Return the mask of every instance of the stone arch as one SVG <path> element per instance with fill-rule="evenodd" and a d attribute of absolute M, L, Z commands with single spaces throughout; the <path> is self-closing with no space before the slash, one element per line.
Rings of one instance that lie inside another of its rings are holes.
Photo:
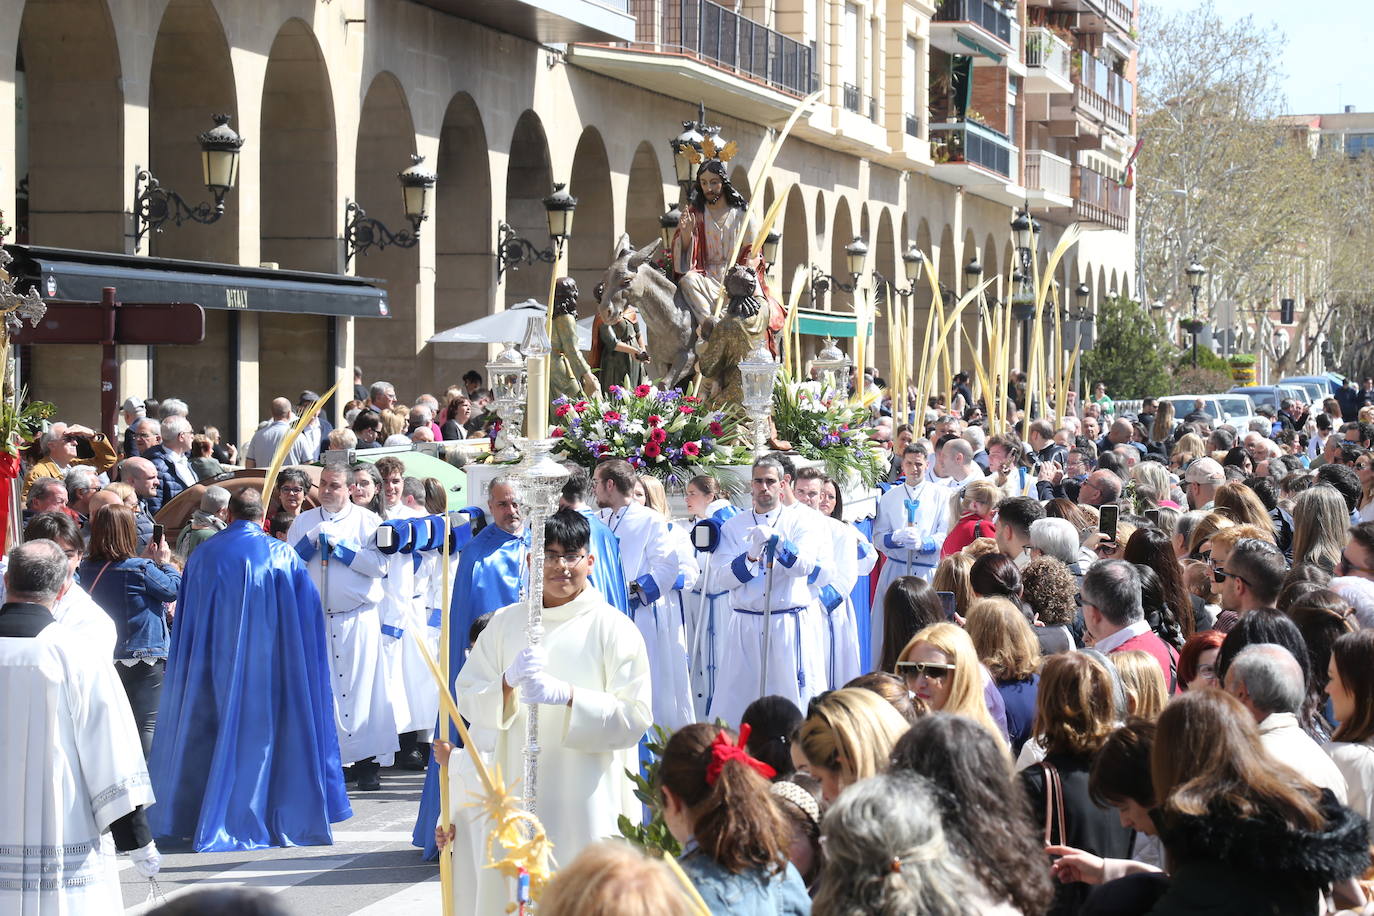
<path fill-rule="evenodd" d="M 419 355 L 427 345 L 418 332 L 416 295 L 419 279 L 419 247 L 404 248 L 393 246 L 378 250 L 374 248 L 354 258 L 351 267 L 354 273 L 386 280 L 390 320 L 365 322 L 355 341 L 355 362 L 373 377 L 391 381 L 407 404 L 429 381 L 427 372 L 421 372 Z M 388 70 L 377 72 L 365 94 L 357 131 L 354 192 L 359 205 L 394 232 L 410 229 L 397 173 L 410 166 L 415 146 L 415 130 L 405 91 L 398 78 Z M 420 232 L 432 231 L 433 219 L 421 225 Z"/>
<path fill-rule="evenodd" d="M 153 53 L 149 91 L 149 168 L 164 186 L 180 190 L 191 202 L 208 197 L 203 178 L 198 135 L 213 126 L 212 113 L 230 114 L 230 126 L 238 130 L 236 87 L 229 47 L 220 18 L 210 0 L 170 0 L 160 22 Z M 237 263 L 241 203 L 236 189 L 227 195 L 225 214 L 215 224 L 149 235 L 147 249 L 152 255 Z"/>
<path fill-rule="evenodd" d="M 827 233 L 830 225 L 827 219 L 827 209 L 824 191 L 817 191 L 815 208 L 813 215 L 813 226 L 814 250 L 818 253 L 823 250 L 827 240 Z"/>
<path fill-rule="evenodd" d="M 1113 269 L 1110 275 L 1109 284 L 1107 287 L 1108 295 L 1110 295 L 1115 291 L 1119 296 L 1120 290 L 1119 285 L 1118 274 L 1117 270 Z"/>
<path fill-rule="evenodd" d="M 445 111 L 439 138 L 433 231 L 435 235 L 435 329 L 441 331 L 492 313 L 495 276 L 494 245 L 495 228 L 492 219 L 492 187 L 487 136 L 481 113 L 469 93 L 459 92 L 450 100 Z M 435 385 L 458 378 L 462 372 L 487 359 L 486 345 L 444 343 L 433 346 Z"/>
<path fill-rule="evenodd" d="M 154 46 L 150 75 L 148 133 L 150 170 L 164 186 L 181 191 L 192 203 L 214 199 L 204 186 L 198 135 L 213 126 L 212 113 L 229 114 L 231 127 L 240 131 L 235 80 L 228 44 L 220 18 L 210 0 L 170 0 L 162 16 Z M 194 412 L 200 422 L 236 429 L 229 394 L 232 356 L 225 347 L 167 347 L 158 347 L 151 362 L 153 393 L 162 397 L 195 390 Z M 240 264 L 239 229 L 243 211 L 241 194 L 236 188 L 226 196 L 224 216 L 208 226 L 195 225 L 148 235 L 143 249 L 156 256 Z M 205 340 L 228 341 L 239 316 L 223 309 L 205 309 Z"/>
<path fill-rule="evenodd" d="M 506 222 L 518 236 L 527 239 L 540 249 L 550 246 L 547 217 L 542 200 L 551 193 L 553 180 L 547 140 L 541 120 L 532 110 L 526 110 L 519 117 L 511 139 L 506 182 Z M 542 302 L 548 297 L 552 265 L 540 262 L 533 265 L 524 265 L 505 274 L 505 301 L 510 304 L 532 298 Z M 575 240 L 582 226 L 581 201 L 574 219 L 573 236 Z"/>
<path fill-rule="evenodd" d="M 625 232 L 629 234 L 632 244 L 640 248 L 660 236 L 659 218 L 665 209 L 664 198 L 664 187 L 658 158 L 650 141 L 644 140 L 636 148 L 629 172 L 626 200 Z"/>
<path fill-rule="evenodd" d="M 869 269 L 873 292 L 873 302 L 876 312 L 872 364 L 878 366 L 882 377 L 892 383 L 891 346 L 889 333 L 893 311 L 900 308 L 904 300 L 895 293 L 893 286 L 904 289 L 906 284 L 897 256 L 897 250 L 890 209 L 881 206 L 878 213 L 876 233 L 870 242 L 870 254 Z M 876 270 L 889 282 L 881 284 L 872 276 Z"/>
<path fill-rule="evenodd" d="M 576 148 L 571 172 L 570 191 L 578 200 L 573 233 L 569 246 L 566 273 L 573 278 L 589 298 L 613 257 L 612 248 L 616 239 L 609 163 L 604 142 L 599 131 L 589 125 L 583 131 Z M 656 224 L 655 229 L 642 244 L 646 244 L 658 235 Z M 548 295 L 547 288 L 537 299 L 544 301 Z"/>
<path fill-rule="evenodd" d="M 845 247 L 854 239 L 855 233 L 850 207 L 846 199 L 842 196 L 837 199 L 830 235 L 830 256 L 828 272 L 838 280 L 848 284 L 850 280 L 847 270 Z M 827 310 L 846 312 L 853 311 L 853 295 L 833 284 L 825 297 Z"/>
<path fill-rule="evenodd" d="M 19 68 L 24 72 L 26 132 L 17 138 L 16 181 L 28 180 L 27 213 L 19 216 L 27 225 L 27 238 L 17 239 L 41 245 L 115 252 L 126 251 L 125 190 L 129 184 L 120 152 L 124 146 L 123 81 L 117 35 L 106 0 L 29 0 L 24 8 L 19 31 Z"/>
<path fill-rule="evenodd" d="M 745 200 L 751 200 L 752 192 L 748 171 L 743 163 L 739 163 L 729 170 L 729 179 L 732 185 Z"/>
<path fill-rule="evenodd" d="M 1108 277 L 1105 266 L 1098 267 L 1098 277 L 1095 292 L 1094 300 L 1098 307 L 1107 299 L 1110 288 L 1108 285 Z"/>
<path fill-rule="evenodd" d="M 336 126 L 328 70 L 316 38 L 307 22 L 293 17 L 277 33 L 270 50 L 264 78 L 257 154 L 260 160 L 260 258 L 285 268 L 335 273 L 342 267 L 341 223 L 343 206 L 337 195 Z M 293 397 L 306 387 L 319 391 L 333 383 L 335 355 L 320 343 L 329 339 L 333 319 L 312 315 L 264 313 L 259 316 L 259 416 L 265 415 L 271 398 L 281 396 Z"/>
<path fill-rule="evenodd" d="M 780 299 L 784 305 L 791 301 L 793 290 L 793 277 L 798 267 L 809 269 L 812 262 L 810 240 L 807 223 L 805 198 L 800 185 L 793 185 L 789 191 L 781 218 L 781 249 L 780 266 L 777 272 L 780 283 Z M 800 283 L 807 283 L 805 272 Z"/>
<path fill-rule="evenodd" d="M 947 224 L 942 227 L 938 255 L 938 280 L 943 297 L 950 305 L 957 301 L 957 294 L 963 283 L 960 252 L 955 244 L 952 226 Z M 961 366 L 962 352 L 960 341 L 955 329 L 951 327 L 952 338 L 946 340 L 945 345 L 950 355 L 952 371 L 958 371 Z M 946 388 L 948 380 L 941 377 L 944 366 L 935 375 L 936 382 L 931 393 L 936 393 Z"/>
<path fill-rule="evenodd" d="M 16 186 L 27 181 L 28 198 L 16 194 L 15 233 L 4 241 L 122 253 L 127 248 L 125 196 L 133 177 L 125 170 L 123 76 L 116 30 L 106 0 L 29 0 L 20 15 L 15 78 L 22 81 L 23 122 L 16 125 L 14 173 L 5 177 Z M 99 391 L 100 349 L 94 346 L 26 347 L 19 374 L 32 396 L 64 405 L 94 406 L 92 392 Z M 95 426 L 100 417 L 95 411 L 79 417 L 73 412 L 67 417 Z"/>

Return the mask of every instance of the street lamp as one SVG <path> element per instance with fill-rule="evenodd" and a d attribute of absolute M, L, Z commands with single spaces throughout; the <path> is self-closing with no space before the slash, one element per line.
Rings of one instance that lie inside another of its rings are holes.
<path fill-rule="evenodd" d="M 827 336 L 824 340 L 822 348 L 812 362 L 812 368 L 819 371 L 823 391 L 836 391 L 847 396 L 848 368 L 850 364 L 848 357 L 838 347 L 833 337 Z"/>
<path fill-rule="evenodd" d="M 368 249 L 374 247 L 379 250 L 389 247 L 412 248 L 418 243 L 420 224 L 428 219 L 437 175 L 423 168 L 424 156 L 412 154 L 412 164 L 397 175 L 402 188 L 404 212 L 412 227 L 410 231 L 394 232 L 379 220 L 367 216 L 365 210 L 355 201 L 347 201 L 344 236 L 345 267 L 355 255 L 366 254 Z"/>
<path fill-rule="evenodd" d="M 770 228 L 763 241 L 761 255 L 766 273 L 776 261 L 781 238 L 781 232 L 775 228 Z"/>
<path fill-rule="evenodd" d="M 893 293 L 905 300 L 914 294 L 916 285 L 920 278 L 922 269 L 925 263 L 925 257 L 923 253 L 914 243 L 909 243 L 907 250 L 901 255 L 904 276 L 907 282 L 907 287 L 898 287 L 876 268 L 871 272 L 877 284 L 885 286 Z"/>
<path fill-rule="evenodd" d="M 1197 338 L 1201 325 L 1198 316 L 1198 298 L 1201 288 L 1201 281 L 1208 271 L 1197 260 L 1194 256 L 1185 270 L 1188 280 L 1188 287 L 1191 294 L 1192 306 L 1192 314 L 1189 327 L 1192 337 L 1192 366 L 1197 367 Z"/>
<path fill-rule="evenodd" d="M 561 254 L 565 242 L 571 237 L 574 214 L 579 200 L 568 194 L 563 183 L 555 183 L 553 193 L 542 201 L 546 214 L 549 235 L 552 243 L 549 248 L 541 250 L 528 240 L 516 235 L 515 230 L 503 221 L 498 224 L 498 238 L 496 254 L 498 283 L 506 270 L 515 270 L 522 264 L 533 264 L 537 262 L 554 263 Z"/>
<path fill-rule="evenodd" d="M 768 423 L 773 408 L 773 390 L 780 365 L 767 348 L 761 337 L 754 347 L 739 364 L 743 391 L 743 407 L 752 420 L 754 453 L 756 457 L 765 453 Z"/>
<path fill-rule="evenodd" d="M 662 261 L 664 272 L 671 277 L 673 269 L 672 260 L 673 242 L 677 232 L 681 217 L 681 212 L 676 202 L 659 218 L 662 247 Z"/>
<path fill-rule="evenodd" d="M 220 219 L 225 212 L 224 197 L 235 186 L 239 168 L 240 153 L 244 140 L 228 126 L 230 114 L 214 114 L 215 127 L 198 135 L 197 140 L 201 148 L 203 182 L 214 198 L 214 205 L 204 202 L 191 206 L 175 190 L 163 188 L 150 171 L 136 165 L 134 206 L 135 230 L 135 251 L 139 251 L 144 237 L 151 231 L 160 233 L 164 224 L 170 220 L 177 227 L 188 221 L 208 225 Z"/>
<path fill-rule="evenodd" d="M 669 141 L 673 154 L 673 159 L 676 178 L 685 196 L 695 176 L 695 164 L 689 150 L 700 154 L 705 130 L 704 105 L 699 110 L 699 120 L 695 121 L 688 120 L 682 122 L 683 132 Z"/>
<path fill-rule="evenodd" d="M 857 289 L 859 279 L 863 272 L 869 250 L 862 236 L 855 236 L 851 242 L 844 247 L 846 266 L 850 279 L 850 283 L 845 283 L 834 276 L 823 272 L 818 265 L 812 265 L 811 286 L 813 302 L 817 295 L 825 293 L 832 285 L 849 294 Z"/>

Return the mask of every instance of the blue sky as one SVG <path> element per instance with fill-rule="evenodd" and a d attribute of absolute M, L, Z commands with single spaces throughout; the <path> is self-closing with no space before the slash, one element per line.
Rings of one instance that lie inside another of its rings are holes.
<path fill-rule="evenodd" d="M 1374 9 L 1360 0 L 1322 0 L 1296 3 L 1291 0 L 1214 0 L 1218 13 L 1229 21 L 1251 14 L 1259 27 L 1273 25 L 1287 35 L 1281 67 L 1285 74 L 1284 87 L 1289 100 L 1288 113 L 1330 113 L 1340 111 L 1343 105 L 1355 105 L 1358 111 L 1374 113 Z M 1140 0 L 1168 11 L 1194 9 L 1200 0 Z"/>

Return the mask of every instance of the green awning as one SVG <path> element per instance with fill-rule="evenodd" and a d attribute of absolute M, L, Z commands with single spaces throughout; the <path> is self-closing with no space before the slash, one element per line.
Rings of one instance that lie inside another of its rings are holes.
<path fill-rule="evenodd" d="M 854 339 L 857 335 L 857 318 L 853 313 L 829 312 L 817 309 L 800 308 L 798 317 L 800 334 L 827 337 Z M 873 322 L 869 321 L 868 336 L 873 335 Z"/>

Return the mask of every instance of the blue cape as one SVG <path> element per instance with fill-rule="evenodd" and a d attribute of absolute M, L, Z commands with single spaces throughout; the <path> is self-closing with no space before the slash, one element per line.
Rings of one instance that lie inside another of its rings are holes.
<path fill-rule="evenodd" d="M 519 599 L 524 568 L 521 561 L 523 538 L 508 533 L 496 525 L 490 523 L 462 549 L 451 596 L 449 641 L 450 685 L 451 690 L 469 646 L 469 633 L 473 620 L 488 612 L 516 603 Z M 424 848 L 426 860 L 438 858 L 433 836 L 440 810 L 439 766 L 430 758 L 412 840 L 414 845 Z M 456 730 L 450 725 L 447 730 L 450 742 L 460 745 Z"/>
<path fill-rule="evenodd" d="M 628 591 L 620 558 L 620 549 L 618 536 L 590 510 L 578 510 L 588 519 L 591 529 L 590 551 L 595 557 L 591 578 L 593 586 L 598 589 L 609 603 L 625 614 L 630 615 Z"/>
<path fill-rule="evenodd" d="M 331 823 L 352 817 L 342 775 L 327 657 L 324 617 L 317 591 L 295 551 L 251 522 L 239 521 L 206 540 L 190 557 L 183 577 L 156 729 L 148 766 L 158 803 L 148 810 L 154 837 L 190 838 L 196 851 L 252 850 L 271 846 L 332 845 Z"/>

